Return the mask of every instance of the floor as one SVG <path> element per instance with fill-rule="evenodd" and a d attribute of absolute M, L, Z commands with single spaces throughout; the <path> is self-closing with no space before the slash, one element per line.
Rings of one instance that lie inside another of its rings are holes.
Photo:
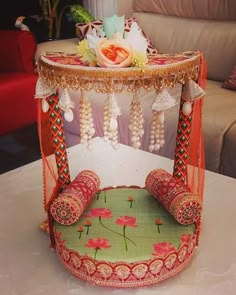
<path fill-rule="evenodd" d="M 37 132 L 37 124 L 30 126 L 17 131 L 6 135 L 0 136 L 0 174 L 2 174 L 9 171 L 37 160 L 41 158 L 38 135 Z"/>

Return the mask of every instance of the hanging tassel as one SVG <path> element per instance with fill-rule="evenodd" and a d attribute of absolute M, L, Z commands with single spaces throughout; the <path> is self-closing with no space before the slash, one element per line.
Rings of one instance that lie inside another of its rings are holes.
<path fill-rule="evenodd" d="M 109 96 L 108 94 L 104 104 L 104 111 L 103 118 L 103 122 L 104 138 L 103 136 L 105 142 L 109 141 L 109 123 L 111 115 L 109 111 Z"/>
<path fill-rule="evenodd" d="M 120 108 L 116 99 L 116 97 L 115 93 L 109 93 L 107 97 L 104 107 L 104 140 L 106 141 L 110 141 L 113 148 L 118 149 L 118 124 L 117 117 L 122 114 L 121 113 Z"/>
<path fill-rule="evenodd" d="M 74 104 L 71 99 L 67 89 L 63 89 L 60 96 L 59 100 L 58 105 L 59 108 L 64 111 L 64 117 L 67 122 L 71 122 L 72 121 L 74 117 L 73 113 L 72 108 L 74 108 Z"/>
<path fill-rule="evenodd" d="M 149 151 L 151 152 L 155 152 L 159 150 L 160 148 L 164 146 L 165 142 L 164 129 L 164 111 L 174 106 L 176 103 L 175 99 L 172 97 L 166 89 L 162 89 L 157 95 L 152 105 L 152 115 L 153 115 L 151 128 L 150 135 Z"/>
<path fill-rule="evenodd" d="M 130 114 L 129 129 L 131 134 L 131 138 L 132 146 L 136 149 L 140 148 L 141 144 L 141 139 L 144 134 L 144 130 L 143 128 L 144 122 L 143 113 L 140 101 L 137 92 L 135 95 L 134 93 L 133 99 L 131 103 Z"/>
<path fill-rule="evenodd" d="M 81 89 L 81 96 L 79 105 L 80 117 L 80 140 L 82 144 L 85 144 L 86 143 L 89 150 L 91 150 L 92 149 L 91 140 L 95 133 L 94 123 L 93 121 L 92 110 L 90 101 L 85 93 Z"/>
<path fill-rule="evenodd" d="M 175 100 L 170 94 L 165 88 L 158 92 L 158 93 L 152 105 L 152 109 L 156 111 L 163 111 L 172 107 L 176 104 L 176 102 Z"/>
<path fill-rule="evenodd" d="M 199 99 L 205 95 L 205 92 L 197 83 L 190 79 L 184 86 L 184 88 L 182 94 L 182 99 L 186 101 L 194 101 Z"/>
<path fill-rule="evenodd" d="M 36 84 L 36 92 L 34 97 L 37 99 L 40 98 L 42 99 L 41 106 L 42 104 L 42 111 L 45 113 L 47 113 L 49 109 L 49 105 L 47 101 L 47 97 L 48 97 L 56 92 L 56 87 L 50 86 L 47 85 L 43 79 L 39 77 Z"/>
<path fill-rule="evenodd" d="M 183 106 L 182 107 L 182 111 L 185 116 L 189 116 L 192 111 L 192 105 L 194 101 L 199 99 L 203 97 L 205 94 L 205 92 L 197 83 L 190 79 L 185 85 L 183 89 L 182 96 L 182 100 L 184 100 Z"/>
<path fill-rule="evenodd" d="M 157 151 L 162 147 L 163 147 L 165 142 L 164 135 L 164 111 L 153 111 L 153 117 L 152 121 L 150 138 L 149 151 L 152 152 Z"/>
<path fill-rule="evenodd" d="M 53 86 L 49 86 L 43 79 L 39 77 L 37 81 L 36 86 L 35 98 L 46 98 L 55 93 L 57 89 L 57 88 Z"/>

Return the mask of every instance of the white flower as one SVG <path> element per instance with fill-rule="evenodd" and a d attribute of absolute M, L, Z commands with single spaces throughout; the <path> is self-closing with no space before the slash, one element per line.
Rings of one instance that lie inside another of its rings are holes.
<path fill-rule="evenodd" d="M 146 38 L 143 36 L 141 31 L 136 22 L 134 22 L 131 26 L 131 27 L 130 31 L 126 33 L 125 39 L 126 41 L 132 48 L 135 52 L 140 52 L 146 55 L 148 44 Z"/>
<path fill-rule="evenodd" d="M 89 46 L 89 48 L 94 49 L 96 48 L 97 44 L 101 39 L 100 37 L 96 35 L 96 29 L 93 29 L 92 34 L 87 34 L 87 39 Z"/>

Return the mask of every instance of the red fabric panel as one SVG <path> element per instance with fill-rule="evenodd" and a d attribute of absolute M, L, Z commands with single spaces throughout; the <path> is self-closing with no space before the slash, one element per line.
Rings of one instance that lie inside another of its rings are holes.
<path fill-rule="evenodd" d="M 0 31 L 0 38 L 1 42 L 0 51 L 0 72 L 34 72 L 34 58 L 37 44 L 34 36 L 31 32 L 27 31 L 9 30 Z"/>
<path fill-rule="evenodd" d="M 7 133 L 19 128 L 35 123 L 37 120 L 37 112 L 36 103 L 34 98 L 36 83 L 38 77 L 36 74 L 28 73 L 11 73 L 7 74 L 0 74 L 0 135 Z"/>

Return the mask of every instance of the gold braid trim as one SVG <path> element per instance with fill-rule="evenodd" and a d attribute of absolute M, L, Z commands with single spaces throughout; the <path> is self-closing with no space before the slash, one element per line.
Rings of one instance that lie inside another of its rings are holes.
<path fill-rule="evenodd" d="M 40 77 L 49 85 L 64 88 L 70 88 L 74 90 L 82 89 L 83 90 L 89 90 L 93 89 L 97 92 L 107 93 L 114 92 L 122 92 L 125 88 L 129 91 L 136 92 L 141 88 L 148 90 L 153 87 L 157 90 L 161 89 L 164 87 L 173 87 L 178 83 L 183 84 L 190 79 L 197 80 L 198 78 L 200 67 L 200 56 L 199 52 L 193 52 L 192 56 L 185 60 L 163 65 L 149 65 L 142 69 L 133 67 L 127 68 L 109 68 L 89 67 L 74 65 L 65 65 L 50 61 L 45 56 L 41 56 L 38 62 L 38 70 Z"/>

